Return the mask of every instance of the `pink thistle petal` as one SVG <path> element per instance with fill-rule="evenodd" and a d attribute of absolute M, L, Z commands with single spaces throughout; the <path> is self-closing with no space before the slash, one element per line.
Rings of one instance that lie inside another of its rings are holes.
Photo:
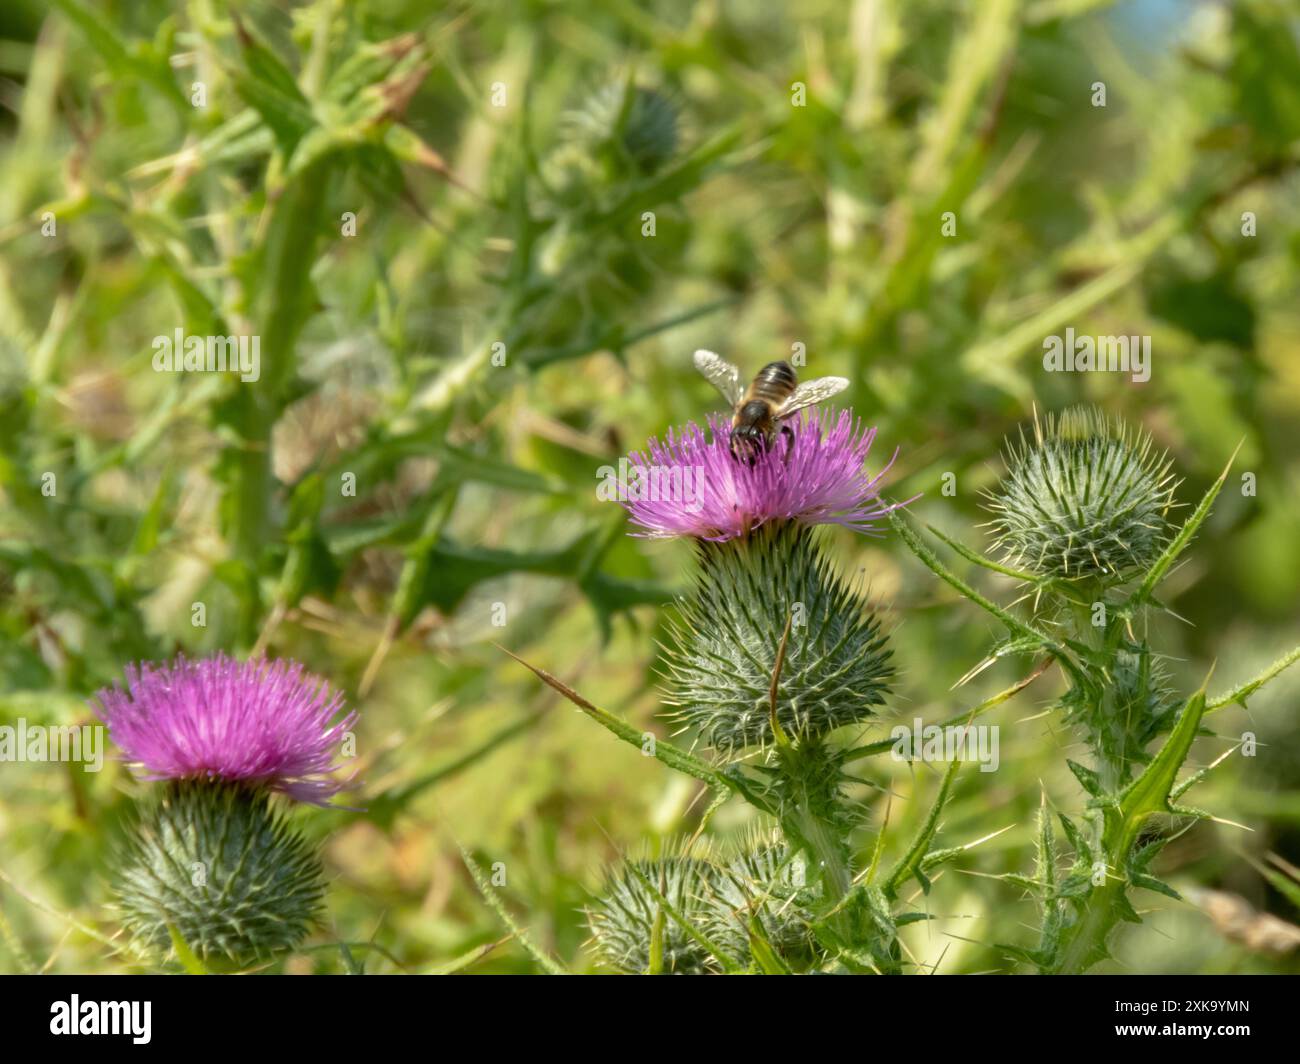
<path fill-rule="evenodd" d="M 343 696 L 295 662 L 258 660 L 240 662 L 223 654 L 193 662 L 180 655 L 173 664 L 126 666 L 126 690 L 116 686 L 99 690 L 92 705 L 127 761 L 141 769 L 141 779 L 209 779 L 262 785 L 301 801 L 322 806 L 341 791 L 357 786 L 350 777 L 342 782 L 334 778 L 333 749 L 357 720 L 355 711 L 343 715 Z"/>
<path fill-rule="evenodd" d="M 794 439 L 779 434 L 773 446 L 757 454 L 753 463 L 737 460 L 730 450 L 730 428 L 724 417 L 709 417 L 709 434 L 691 422 L 677 435 L 670 429 L 663 440 L 649 439 L 645 453 L 633 453 L 629 460 L 640 481 L 623 504 L 640 536 L 655 537 L 687 536 L 714 541 L 734 539 L 772 520 L 796 521 L 806 525 L 835 524 L 868 534 L 875 532 L 874 522 L 907 503 L 885 504 L 878 499 L 881 482 L 897 454 L 873 477 L 863 467 L 877 430 L 862 426 L 847 410 L 835 416 L 815 410 L 790 423 Z"/>

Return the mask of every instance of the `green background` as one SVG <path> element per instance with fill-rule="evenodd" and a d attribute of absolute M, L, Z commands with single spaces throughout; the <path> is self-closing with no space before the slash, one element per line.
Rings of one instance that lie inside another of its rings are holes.
<path fill-rule="evenodd" d="M 707 346 L 751 371 L 804 345 L 808 373 L 849 375 L 852 408 L 879 429 L 874 464 L 900 448 L 888 491 L 922 520 L 987 551 L 981 493 L 998 482 L 1004 445 L 1041 412 L 1088 400 L 1145 427 L 1174 460 L 1181 504 L 1194 503 L 1242 445 L 1213 516 L 1166 590 L 1154 640 L 1184 693 L 1214 668 L 1211 692 L 1245 681 L 1297 642 L 1300 592 L 1300 22 L 1294 5 L 1067 0 L 768 4 L 759 2 L 439 4 L 330 0 L 305 5 L 10 0 L 0 12 L 0 723 L 86 723 L 88 697 L 134 660 L 256 649 L 298 659 L 343 688 L 362 716 L 356 733 L 366 812 L 300 810 L 296 820 L 324 843 L 331 883 L 326 926 L 284 970 L 342 972 L 341 939 L 368 971 L 428 971 L 505 934 L 463 868 L 457 844 L 504 871 L 503 897 L 522 924 L 575 971 L 593 969 L 580 910 L 609 861 L 698 823 L 697 789 L 598 729 L 493 646 L 500 643 L 639 725 L 656 730 L 656 642 L 665 603 L 686 583 L 689 546 L 628 538 L 622 510 L 596 499 L 598 468 L 718 404 L 689 355 Z M 1060 680 L 1051 673 L 987 718 L 1001 727 L 1000 770 L 962 773 L 938 842 L 954 846 L 1008 827 L 944 873 L 926 903 L 941 920 L 906 932 L 915 959 L 944 973 L 1017 970 L 994 943 L 1031 943 L 1038 914 L 1001 873 L 1029 871 L 1036 807 L 1080 808 L 1080 789 L 1063 762 L 1080 748 L 1050 708 Z M 69 765 L 0 765 L 0 970 L 123 971 L 102 863 L 125 810 L 149 788 L 113 762 L 98 776 Z M 1290 923 L 1300 918 L 1270 853 L 1300 865 L 1300 739 L 1293 674 L 1213 719 L 1192 760 L 1205 765 L 1253 730 L 1261 747 L 1218 767 L 1193 798 L 1226 822 L 1200 823 L 1166 848 L 1158 872 L 1177 887 L 1230 892 Z M 892 538 L 834 534 L 833 550 L 888 621 L 900 674 L 890 713 L 940 721 L 1026 674 L 1029 661 L 1004 661 L 954 691 L 999 635 L 993 622 L 938 583 Z M 1296 971 L 1297 960 L 1236 942 L 1193 905 L 1141 896 L 1146 924 L 1122 931 L 1114 967 L 1141 972 Z M 1070 326 L 1079 334 L 1151 336 L 1152 379 L 1043 372 L 1042 340 Z M 154 373 L 151 342 L 175 332 L 261 336 L 262 379 Z M 629 82 L 654 90 L 676 111 L 676 130 L 650 129 L 651 155 L 625 150 L 601 90 Z M 928 766 L 875 765 L 899 827 L 922 816 L 938 779 Z M 532 970 L 527 953 L 506 942 L 468 970 Z M 727 806 L 709 828 L 722 844 L 754 826 L 747 809 Z M 1003 603 L 1016 587 L 978 570 L 966 575 Z M 866 789 L 869 846 L 886 803 Z"/>

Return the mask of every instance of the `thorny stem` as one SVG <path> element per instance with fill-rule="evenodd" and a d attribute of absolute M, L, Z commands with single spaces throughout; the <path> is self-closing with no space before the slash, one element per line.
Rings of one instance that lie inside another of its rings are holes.
<path fill-rule="evenodd" d="M 851 888 L 852 873 L 844 856 L 843 848 L 828 824 L 817 816 L 808 805 L 803 805 L 796 814 L 800 834 L 807 842 L 822 872 L 823 885 L 827 900 L 832 906 L 842 900 Z"/>
<path fill-rule="evenodd" d="M 1142 818 L 1124 819 L 1114 828 L 1103 833 L 1103 846 L 1108 862 L 1105 882 L 1090 893 L 1085 913 L 1064 935 L 1065 940 L 1055 965 L 1047 974 L 1083 974 L 1104 951 L 1107 938 L 1119 919 L 1124 895 L 1129 885 L 1122 871 L 1127 866 L 1129 855 L 1140 831 Z M 1106 837 L 1118 832 L 1118 836 L 1107 845 Z"/>
<path fill-rule="evenodd" d="M 848 848 L 837 825 L 828 814 L 828 801 L 833 802 L 833 796 L 828 794 L 821 778 L 827 767 L 823 760 L 824 752 L 818 745 L 801 742 L 780 747 L 778 756 L 780 769 L 790 784 L 791 809 L 782 826 L 790 841 L 798 840 L 819 872 L 825 910 L 832 913 L 828 921 L 829 928 L 841 942 L 853 942 L 856 938 L 853 912 L 839 906 L 853 887 L 853 873 L 849 861 Z"/>
<path fill-rule="evenodd" d="M 1087 910 L 1077 923 L 1065 933 L 1065 943 L 1055 966 L 1047 974 L 1082 974 L 1092 965 L 1091 958 L 1103 949 L 1106 940 L 1119 918 L 1119 903 L 1127 885 L 1123 878 L 1109 871 L 1105 883 L 1094 890 L 1089 899 Z"/>

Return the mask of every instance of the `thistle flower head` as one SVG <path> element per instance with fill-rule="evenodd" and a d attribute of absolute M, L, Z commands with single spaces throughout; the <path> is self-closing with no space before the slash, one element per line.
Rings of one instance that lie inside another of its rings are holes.
<path fill-rule="evenodd" d="M 268 793 L 225 783 L 184 781 L 169 783 L 143 810 L 115 854 L 113 886 L 123 923 L 146 950 L 164 955 L 172 944 L 172 932 L 206 964 L 214 961 L 244 967 L 297 946 L 317 919 L 324 891 L 322 866 L 312 847 L 270 808 Z"/>
<path fill-rule="evenodd" d="M 221 655 L 193 662 L 180 655 L 173 664 L 127 666 L 125 690 L 115 686 L 98 691 L 96 710 L 128 761 L 140 767 L 144 779 L 215 780 L 261 786 L 319 806 L 353 783 L 334 779 L 333 747 L 354 723 L 356 712 L 343 715 L 343 696 L 293 662 L 259 660 L 242 662 Z"/>
<path fill-rule="evenodd" d="M 874 531 L 872 522 L 887 515 L 896 507 L 879 501 L 879 487 L 894 458 L 874 477 L 863 469 L 876 429 L 864 427 L 846 411 L 836 416 L 815 410 L 787 423 L 794 433 L 742 460 L 732 453 L 729 424 L 720 416 L 709 417 L 709 433 L 691 422 L 677 435 L 670 430 L 663 442 L 652 437 L 645 452 L 629 456 L 637 479 L 631 498 L 623 503 L 640 535 L 652 537 L 688 536 L 718 542 L 748 536 L 753 530 L 770 522 L 795 522 L 802 525 L 837 524 L 866 534 Z"/>
<path fill-rule="evenodd" d="M 1167 516 L 1176 484 L 1167 457 L 1155 453 L 1151 438 L 1091 409 L 1078 408 L 1041 423 L 1035 418 L 1034 442 L 1010 450 L 1007 474 L 990 501 L 997 546 L 1004 552 L 1009 564 L 1041 574 L 1067 578 L 1122 578 L 1150 566 L 1160 554 L 1168 535 Z"/>

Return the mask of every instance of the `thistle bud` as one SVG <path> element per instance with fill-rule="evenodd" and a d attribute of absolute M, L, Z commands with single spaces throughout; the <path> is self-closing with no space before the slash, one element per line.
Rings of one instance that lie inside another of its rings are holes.
<path fill-rule="evenodd" d="M 1176 485 L 1167 456 L 1156 454 L 1150 437 L 1088 408 L 1079 408 L 1035 424 L 1034 443 L 1010 449 L 1007 474 L 990 501 L 997 545 L 1010 565 L 1042 575 L 1071 579 L 1121 580 L 1150 566 L 1161 553 L 1169 535 L 1167 517 Z"/>
<path fill-rule="evenodd" d="M 701 927 L 716 921 L 718 868 L 704 858 L 676 853 L 666 857 L 633 859 L 616 867 L 608 876 L 598 899 L 588 911 L 588 924 L 599 955 L 608 966 L 627 974 L 644 974 L 650 970 L 657 921 L 660 927 L 659 952 L 662 972 L 673 974 L 704 974 L 721 970 L 719 962 L 705 946 L 688 933 L 678 920 L 665 911 L 656 890 L 682 919 Z"/>
<path fill-rule="evenodd" d="M 803 863 L 777 837 L 749 845 L 724 865 L 709 858 L 699 843 L 692 849 L 676 846 L 668 857 L 633 859 L 619 866 L 607 879 L 600 896 L 587 915 L 597 950 L 608 965 L 626 974 L 645 973 L 650 967 L 657 919 L 661 926 L 659 947 L 663 972 L 678 974 L 705 974 L 722 970 L 721 959 L 709 946 L 736 965 L 746 967 L 753 963 L 754 936 L 761 936 L 773 952 L 792 968 L 804 969 L 818 953 L 811 931 L 814 892 L 804 885 Z M 655 891 L 710 944 L 688 933 L 679 920 L 666 911 Z"/>
<path fill-rule="evenodd" d="M 1171 726 L 1177 706 L 1165 669 L 1145 645 L 1123 640 L 1117 648 L 1108 671 L 1110 681 L 1095 704 L 1080 702 L 1077 707 L 1071 706 L 1070 720 L 1083 725 L 1101 775 L 1102 785 L 1109 790 L 1117 790 L 1125 784 L 1137 768 L 1150 760 L 1147 748 L 1156 737 Z"/>
<path fill-rule="evenodd" d="M 811 931 L 816 893 L 807 885 L 804 857 L 793 852 L 778 837 L 748 845 L 719 871 L 718 905 L 714 906 L 708 929 L 711 937 L 727 944 L 729 951 L 748 960 L 752 952 L 752 935 L 761 934 L 776 955 L 797 971 L 804 969 L 818 957 L 820 950 Z"/>

